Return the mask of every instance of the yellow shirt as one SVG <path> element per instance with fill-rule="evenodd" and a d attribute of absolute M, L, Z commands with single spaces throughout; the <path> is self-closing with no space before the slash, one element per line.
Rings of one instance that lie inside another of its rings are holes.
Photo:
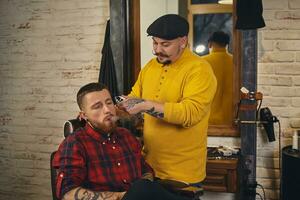
<path fill-rule="evenodd" d="M 232 55 L 227 52 L 225 48 L 213 48 L 212 52 L 208 55 L 201 57 L 209 62 L 212 68 L 217 79 L 218 84 L 216 94 L 212 103 L 211 108 L 211 113 L 209 121 L 209 124 L 213 124 L 217 125 L 220 124 L 224 125 L 225 124 L 229 125 L 232 123 L 233 107 L 232 109 L 233 93 L 233 59 Z"/>
<path fill-rule="evenodd" d="M 164 179 L 170 179 L 194 183 L 201 181 L 206 177 L 206 158 L 207 134 L 208 122 L 210 111 L 210 106 L 216 90 L 216 80 L 210 65 L 204 60 L 186 48 L 180 58 L 175 62 L 169 65 L 163 66 L 154 58 L 147 63 L 140 73 L 137 81 L 133 87 L 130 95 L 145 99 L 164 103 L 164 119 L 159 119 L 146 114 L 144 120 L 144 142 L 145 156 L 147 161 L 154 169 L 157 177 Z"/>

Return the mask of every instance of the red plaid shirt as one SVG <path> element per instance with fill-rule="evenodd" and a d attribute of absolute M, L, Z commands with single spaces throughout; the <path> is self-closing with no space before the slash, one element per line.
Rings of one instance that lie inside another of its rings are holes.
<path fill-rule="evenodd" d="M 126 129 L 122 128 L 118 128 L 112 133 L 110 135 L 98 133 L 87 124 L 86 126 L 75 133 L 69 136 L 63 141 L 54 157 L 53 166 L 58 169 L 57 186 L 57 194 L 61 197 L 69 191 L 79 186 L 95 191 L 125 191 L 129 189 L 131 183 L 141 177 L 145 173 L 149 172 L 153 173 L 153 171 L 149 165 L 145 162 L 141 154 L 141 145 L 131 133 Z"/>

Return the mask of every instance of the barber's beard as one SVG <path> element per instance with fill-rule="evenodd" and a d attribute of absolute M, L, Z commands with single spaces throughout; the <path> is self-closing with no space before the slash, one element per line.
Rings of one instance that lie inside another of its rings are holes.
<path fill-rule="evenodd" d="M 167 65 L 171 63 L 171 60 L 160 61 L 158 58 L 156 58 L 157 62 L 164 65 Z"/>
<path fill-rule="evenodd" d="M 156 61 L 157 59 L 157 63 L 158 61 L 161 65 L 162 64 L 166 65 L 171 63 L 171 60 L 160 61 L 158 58 L 158 56 L 161 57 L 165 58 L 169 58 L 170 56 L 166 54 L 153 52 L 153 55 L 157 56 Z"/>

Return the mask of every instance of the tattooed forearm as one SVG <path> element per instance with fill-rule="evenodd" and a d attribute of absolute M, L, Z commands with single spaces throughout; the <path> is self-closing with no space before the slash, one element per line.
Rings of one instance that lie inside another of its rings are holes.
<path fill-rule="evenodd" d="M 112 197 L 114 196 L 114 193 L 113 192 L 102 192 L 98 193 L 100 194 L 100 199 L 103 200 L 101 199 L 105 200 L 109 200 L 113 198 Z"/>
<path fill-rule="evenodd" d="M 129 109 L 133 107 L 137 104 L 144 102 L 146 101 L 143 99 L 131 98 L 133 99 L 128 99 L 127 102 L 126 109 Z"/>
<path fill-rule="evenodd" d="M 155 112 L 155 108 L 153 106 L 152 108 L 146 111 L 146 113 L 151 115 L 152 116 L 156 117 L 157 118 L 162 118 L 160 119 L 164 118 L 164 113 L 156 111 Z"/>
<path fill-rule="evenodd" d="M 116 198 L 111 198 L 114 197 L 114 193 L 112 192 L 96 192 L 89 190 L 81 188 L 78 188 L 75 193 L 74 195 L 74 199 L 77 200 L 109 200 L 118 199 Z"/>

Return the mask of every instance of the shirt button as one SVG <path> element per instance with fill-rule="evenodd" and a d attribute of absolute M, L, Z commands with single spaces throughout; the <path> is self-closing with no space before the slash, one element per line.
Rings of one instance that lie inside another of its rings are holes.
<path fill-rule="evenodd" d="M 119 166 L 122 164 L 119 162 L 116 164 Z"/>
<path fill-rule="evenodd" d="M 104 145 L 107 143 L 103 142 L 101 143 Z"/>
<path fill-rule="evenodd" d="M 164 79 L 164 76 L 160 77 L 163 79 Z"/>
<path fill-rule="evenodd" d="M 160 86 L 162 83 L 163 82 L 160 82 Z"/>
<path fill-rule="evenodd" d="M 156 98 L 158 98 L 158 95 L 156 95 Z"/>
<path fill-rule="evenodd" d="M 114 145 L 116 143 L 114 139 L 113 142 Z"/>
<path fill-rule="evenodd" d="M 127 183 L 127 180 L 125 179 L 122 180 L 124 181 L 122 182 Z"/>
<path fill-rule="evenodd" d="M 115 145 L 114 147 L 113 145 L 112 149 L 116 149 Z"/>
<path fill-rule="evenodd" d="M 167 70 L 163 70 L 166 72 L 167 72 Z"/>

